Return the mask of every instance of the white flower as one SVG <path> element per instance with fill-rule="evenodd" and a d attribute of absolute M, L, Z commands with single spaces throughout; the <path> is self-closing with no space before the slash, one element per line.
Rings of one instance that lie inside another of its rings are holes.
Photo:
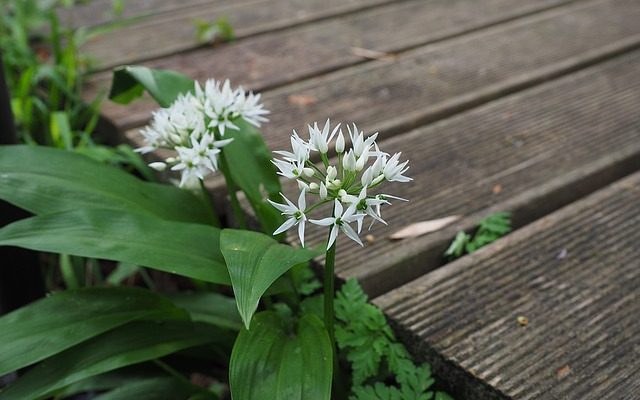
<path fill-rule="evenodd" d="M 389 199 L 395 196 L 370 194 L 370 192 L 387 181 L 407 182 L 411 179 L 403 175 L 408 170 L 408 162 L 399 163 L 400 153 L 393 155 L 389 160 L 389 155 L 381 151 L 375 141 L 377 134 L 367 137 L 355 125 L 347 126 L 352 144 L 347 145 L 339 125 L 332 129 L 328 119 L 323 128 L 319 130 L 317 122 L 309 126 L 309 139 L 306 143 L 294 130 L 291 140 L 291 151 L 277 151 L 284 158 L 273 161 L 281 175 L 287 178 L 296 180 L 301 191 L 305 194 L 315 197 L 316 201 L 303 211 L 306 220 L 307 214 L 314 212 L 319 213 L 327 207 L 318 207 L 329 203 L 333 205 L 333 216 L 309 220 L 312 224 L 331 227 L 328 243 L 328 249 L 334 244 L 340 229 L 351 239 L 362 245 L 359 235 L 365 218 L 369 218 L 372 226 L 375 222 L 386 224 L 381 215 L 381 206 L 390 204 Z M 328 159 L 327 152 L 332 140 L 337 135 L 335 150 L 338 155 L 337 159 Z M 320 152 L 321 163 L 315 166 L 309 158 L 312 152 Z M 290 218 L 276 233 L 282 232 L 296 223 Z M 294 212 L 293 205 L 289 204 L 288 212 Z M 350 225 L 357 222 L 357 232 Z"/>
<path fill-rule="evenodd" d="M 383 173 L 387 181 L 408 182 L 413 179 L 403 175 L 408 169 L 408 160 L 403 163 L 399 163 L 399 158 L 402 153 L 395 153 L 385 164 L 383 169 Z"/>
<path fill-rule="evenodd" d="M 255 95 L 251 92 L 247 93 L 241 88 L 233 90 L 228 80 L 223 83 L 208 79 L 203 88 L 196 82 L 193 93 L 181 94 L 170 106 L 153 112 L 151 123 L 141 131 L 145 145 L 135 151 L 142 153 L 146 153 L 160 149 L 169 149 L 178 153 L 176 157 L 170 156 L 162 162 L 151 163 L 150 167 L 161 172 L 170 166 L 173 171 L 181 171 L 180 186 L 191 186 L 218 169 L 218 157 L 222 147 L 230 143 L 233 139 L 220 139 L 224 134 L 226 129 L 238 129 L 234 121 L 241 118 L 256 126 L 265 121 L 264 115 L 268 113 L 260 102 L 260 95 Z M 305 170 L 303 166 L 302 172 L 309 173 L 310 169 Z"/>
<path fill-rule="evenodd" d="M 210 118 L 208 128 L 217 128 L 223 137 L 227 128 L 236 130 L 240 129 L 232 122 L 235 116 L 234 113 L 236 100 L 238 93 L 231 89 L 229 80 L 225 80 L 223 84 L 214 80 L 206 80 L 205 85 L 204 92 L 198 91 L 203 94 L 203 107 L 205 115 Z"/>
<path fill-rule="evenodd" d="M 302 189 L 298 199 L 298 205 L 297 207 L 281 193 L 281 195 L 287 204 L 276 203 L 270 200 L 268 200 L 272 205 L 282 212 L 283 215 L 290 216 L 272 235 L 277 235 L 289 229 L 297 224 L 299 237 L 302 246 L 304 246 L 305 223 L 307 219 L 305 214 L 306 204 L 305 193 L 306 195 L 306 190 Z"/>
<path fill-rule="evenodd" d="M 303 161 L 285 161 L 276 159 L 272 161 L 273 163 L 279 170 L 278 174 L 287 178 L 292 179 L 296 179 L 305 177 L 309 177 L 313 176 L 314 172 L 312 168 L 306 167 Z"/>
<path fill-rule="evenodd" d="M 322 130 L 318 129 L 317 121 L 313 126 L 309 125 L 308 126 L 310 137 L 309 143 L 310 149 L 325 154 L 328 152 L 328 145 L 332 139 L 335 135 L 340 126 L 340 124 L 337 125 L 330 134 L 330 121 L 328 118 Z"/>
<path fill-rule="evenodd" d="M 363 244 L 358 235 L 348 223 L 357 222 L 363 218 L 363 216 L 355 213 L 356 209 L 355 205 L 350 205 L 343 214 L 343 207 L 339 200 L 335 199 L 334 202 L 334 207 L 333 216 L 317 220 L 310 219 L 309 222 L 322 226 L 332 226 L 327 245 L 327 250 L 334 244 L 338 234 L 338 230 L 342 230 L 350 239 L 363 246 Z"/>
<path fill-rule="evenodd" d="M 303 163 L 309 160 L 309 156 L 310 150 L 308 144 L 298 136 L 297 132 L 294 129 L 292 134 L 291 139 L 292 152 L 286 151 L 275 151 L 275 153 L 281 155 L 287 161 Z"/>
<path fill-rule="evenodd" d="M 263 104 L 259 103 L 261 97 L 260 93 L 256 95 L 251 92 L 247 93 L 240 87 L 237 92 L 233 108 L 235 117 L 239 116 L 249 123 L 257 127 L 260 127 L 262 122 L 266 122 L 269 120 L 263 116 L 269 114 L 269 111 L 264 108 Z"/>

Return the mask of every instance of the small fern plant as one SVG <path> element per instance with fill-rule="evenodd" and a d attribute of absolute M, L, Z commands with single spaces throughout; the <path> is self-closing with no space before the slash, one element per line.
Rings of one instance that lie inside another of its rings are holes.
<path fill-rule="evenodd" d="M 479 249 L 495 241 L 512 231 L 511 216 L 510 212 L 497 212 L 487 217 L 480 221 L 476 232 L 473 236 L 463 231 L 458 232 L 456 236 L 446 251 L 444 256 L 451 260 L 456 259 L 466 254 L 470 254 Z"/>
<path fill-rule="evenodd" d="M 426 363 L 419 365 L 415 364 L 405 347 L 397 341 L 381 310 L 368 302 L 367 296 L 355 279 L 349 279 L 337 294 L 335 303 L 336 319 L 336 341 L 339 348 L 350 364 L 352 371 L 352 386 L 350 400 L 453 400 L 447 393 L 430 390 L 435 381 L 431 374 L 431 367 Z"/>

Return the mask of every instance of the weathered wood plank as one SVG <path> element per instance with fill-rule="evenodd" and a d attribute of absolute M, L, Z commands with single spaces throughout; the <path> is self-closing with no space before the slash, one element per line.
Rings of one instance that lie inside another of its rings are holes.
<path fill-rule="evenodd" d="M 216 48 L 203 48 L 185 53 L 180 53 L 145 63 L 151 67 L 178 70 L 187 75 L 201 79 L 209 77 L 225 77 L 252 90 L 263 90 L 366 61 L 364 57 L 356 52 L 358 48 L 381 52 L 396 52 L 462 34 L 520 16 L 568 3 L 571 0 L 546 0 L 533 3 L 523 0 L 481 0 L 473 2 L 462 0 L 420 0 L 397 3 L 350 15 L 292 29 L 252 38 Z M 94 74 L 92 81 L 96 86 L 107 86 L 111 78 L 110 73 Z M 117 65 L 117 58 L 110 57 L 109 62 Z M 109 59 L 97 53 L 96 58 Z M 144 34 L 136 32 L 137 37 Z"/>
<path fill-rule="evenodd" d="M 197 5 L 208 3 L 213 5 L 225 2 L 225 0 L 183 0 L 179 2 L 172 0 L 139 0 L 131 1 L 124 0 L 124 7 L 120 15 L 114 15 L 113 10 L 113 0 L 93 0 L 85 4 L 77 4 L 72 7 L 58 9 L 58 15 L 62 23 L 66 26 L 75 28 L 82 27 L 93 27 L 118 21 L 125 21 L 140 18 L 148 18 L 160 14 L 170 12 L 179 12 L 183 9 Z M 251 0 L 235 0 L 247 2 Z"/>
<path fill-rule="evenodd" d="M 280 29 L 369 8 L 392 2 L 392 0 L 246 0 L 240 2 L 222 1 L 201 4 L 173 12 L 156 16 L 141 23 L 115 30 L 94 38 L 83 47 L 83 51 L 95 58 L 97 68 L 105 68 L 173 54 L 197 47 L 195 20 L 213 21 L 224 16 L 234 29 L 234 34 L 240 38 Z M 209 59 L 209 63 L 220 63 L 217 57 L 213 62 Z"/>
<path fill-rule="evenodd" d="M 383 135 L 392 135 L 527 86 L 575 69 L 640 43 L 640 3 L 627 0 L 610 0 L 585 3 L 550 11 L 474 34 L 428 46 L 406 53 L 394 62 L 376 61 L 364 65 L 346 69 L 318 78 L 265 93 L 265 103 L 272 112 L 271 122 L 265 125 L 263 131 L 272 149 L 288 146 L 287 131 L 304 128 L 304 123 L 320 120 L 330 116 L 337 121 L 356 121 L 367 130 L 378 130 Z M 128 107 L 113 105 L 104 109 L 108 117 L 124 129 L 139 126 L 147 119 L 152 108 L 149 103 L 140 102 Z M 304 96 L 310 101 L 299 103 L 293 96 Z"/>
<path fill-rule="evenodd" d="M 397 325 L 414 349 L 433 363 L 442 376 L 456 379 L 452 383 L 462 398 L 483 399 L 640 399 L 640 293 L 637 289 L 640 285 L 640 231 L 636 228 L 640 222 L 640 173 L 636 173 L 582 200 L 548 216 L 488 247 L 374 300 Z M 525 327 L 517 322 L 517 316 L 525 316 L 530 321 Z"/>
<path fill-rule="evenodd" d="M 522 226 L 640 167 L 640 115 L 636 112 L 640 105 L 640 50 L 566 77 L 488 104 L 457 116 L 385 141 L 383 149 L 388 152 L 403 151 L 403 158 L 411 160 L 410 174 L 415 180 L 410 184 L 391 185 L 385 192 L 409 199 L 409 203 L 400 203 L 382 211 L 390 226 L 377 225 L 372 233 L 377 238 L 362 249 L 343 238 L 338 244 L 336 271 L 341 280 L 356 276 L 371 295 L 384 293 L 441 265 L 443 251 L 459 229 L 469 229 L 488 213 L 496 211 L 514 211 L 514 225 Z M 414 222 L 461 214 L 467 218 L 435 234 L 400 242 L 389 241 L 388 236 L 395 231 Z M 311 245 L 322 243 L 327 232 L 309 229 L 306 241 Z"/>

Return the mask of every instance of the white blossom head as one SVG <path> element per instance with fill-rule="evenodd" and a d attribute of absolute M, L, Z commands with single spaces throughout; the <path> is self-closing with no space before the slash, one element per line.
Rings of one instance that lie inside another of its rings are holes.
<path fill-rule="evenodd" d="M 289 219 L 273 233 L 278 234 L 298 224 L 300 241 L 304 247 L 304 225 L 307 221 L 314 225 L 330 227 L 327 249 L 333 246 L 340 231 L 358 244 L 363 245 L 359 237 L 365 219 L 370 219 L 371 225 L 375 222 L 386 223 L 381 216 L 381 206 L 391 204 L 389 199 L 405 200 L 398 197 L 382 194 L 373 194 L 386 182 L 408 182 L 412 179 L 404 175 L 408 169 L 408 161 L 400 162 L 401 152 L 391 156 L 381 151 L 376 143 L 377 133 L 366 137 L 355 124 L 347 125 L 350 144 L 345 143 L 345 137 L 338 123 L 332 130 L 328 119 L 321 130 L 316 122 L 309 126 L 309 138 L 306 142 L 294 131 L 291 139 L 292 151 L 275 151 L 283 158 L 272 161 L 281 176 L 297 181 L 300 191 L 297 207 L 283 195 L 284 204 L 270 202 Z M 337 158 L 329 159 L 327 155 L 334 139 Z M 326 214 L 317 219 L 308 217 L 311 212 Z M 311 160 L 315 154 L 322 161 L 316 165 Z M 307 203 L 307 196 L 313 197 L 313 201 Z M 356 230 L 350 225 L 355 224 Z"/>
<path fill-rule="evenodd" d="M 229 129 L 238 130 L 237 121 L 242 118 L 248 123 L 258 127 L 263 122 L 268 121 L 265 117 L 268 112 L 260 102 L 260 96 L 245 91 L 241 88 L 233 89 L 228 79 L 222 83 L 214 80 L 207 80 L 203 87 L 195 82 L 194 93 L 181 94 L 170 106 L 153 112 L 150 124 L 141 130 L 145 145 L 135 150 L 144 154 L 160 149 L 173 150 L 176 154 L 161 161 L 154 162 L 148 165 L 159 172 L 168 169 L 181 172 L 180 187 L 191 187 L 218 169 L 218 156 L 224 146 L 230 143 L 232 139 L 223 139 L 225 131 Z"/>

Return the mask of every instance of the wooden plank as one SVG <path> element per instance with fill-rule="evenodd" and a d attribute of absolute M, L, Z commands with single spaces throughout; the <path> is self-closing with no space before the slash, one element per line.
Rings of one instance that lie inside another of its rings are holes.
<path fill-rule="evenodd" d="M 202 79 L 212 76 L 225 77 L 252 90 L 263 90 L 366 61 L 357 50 L 362 48 L 376 52 L 396 52 L 466 33 L 520 16 L 568 3 L 571 0 L 546 0 L 533 3 L 525 0 L 481 0 L 473 2 L 462 0 L 417 0 L 390 4 L 354 14 L 265 35 L 214 48 L 205 47 L 191 52 L 175 54 L 145 63 L 152 67 L 178 70 L 187 75 Z M 100 54 L 99 48 L 94 54 L 96 59 L 108 60 L 108 64 L 115 65 L 125 58 L 127 54 Z M 135 36 L 146 42 L 145 35 L 155 35 L 158 42 L 165 33 L 150 25 L 146 31 L 136 30 Z M 111 76 L 104 73 L 93 77 L 93 81 L 99 86 L 107 86 Z M 156 48 L 135 49 L 139 52 L 171 50 L 171 44 Z M 122 52 L 127 49 L 120 44 L 117 48 L 111 43 L 114 51 Z M 193 42 L 193 34 L 185 40 L 190 46 Z"/>
<path fill-rule="evenodd" d="M 409 199 L 409 203 L 399 203 L 382 212 L 390 226 L 377 225 L 371 233 L 376 239 L 361 248 L 343 238 L 338 244 L 336 272 L 340 279 L 356 277 L 372 296 L 381 294 L 442 265 L 444 251 L 458 230 L 471 228 L 488 213 L 498 211 L 513 211 L 515 226 L 522 226 L 640 167 L 640 115 L 636 112 L 640 105 L 640 50 L 633 53 L 497 101 L 440 122 L 385 141 L 382 148 L 389 153 L 403 151 L 403 158 L 410 159 L 410 174 L 415 180 L 410 184 L 391 185 L 385 192 Z M 463 214 L 463 220 L 435 234 L 399 242 L 388 240 L 390 234 L 414 222 L 450 216 Z M 315 245 L 324 242 L 326 231 L 308 229 L 306 242 Z M 290 187 L 287 192 L 291 195 L 296 190 Z"/>
<path fill-rule="evenodd" d="M 436 369 L 458 391 L 457 398 L 483 399 L 640 399 L 640 291 L 640 232 L 637 228 L 640 221 L 640 173 L 636 173 L 515 233 L 488 247 L 374 300 L 399 327 L 404 337 L 421 356 L 431 361 Z M 516 322 L 520 315 L 529 320 L 525 327 Z"/>
<path fill-rule="evenodd" d="M 627 0 L 610 0 L 585 3 L 546 12 L 484 31 L 431 45 L 406 53 L 393 62 L 377 61 L 337 72 L 265 93 L 264 98 L 266 106 L 272 111 L 271 122 L 264 126 L 263 132 L 272 148 L 277 149 L 288 145 L 287 133 L 293 128 L 303 129 L 305 123 L 324 119 L 328 116 L 337 121 L 356 121 L 368 131 L 380 131 L 381 135 L 388 136 L 417 126 L 583 66 L 640 43 L 640 3 Z M 104 109 L 106 115 L 119 126 L 126 129 L 139 126 L 146 121 L 153 107 L 150 103 L 140 102 L 127 107 L 112 104 Z M 300 104 L 294 96 L 305 96 L 311 103 Z"/>
<path fill-rule="evenodd" d="M 186 8 L 207 3 L 212 4 L 219 4 L 225 2 L 225 0 L 184 0 L 177 2 L 174 0 L 124 0 L 124 7 L 121 14 L 114 16 L 113 9 L 113 0 L 92 0 L 85 4 L 77 4 L 72 7 L 59 7 L 58 14 L 61 22 L 66 26 L 74 28 L 83 27 L 93 27 L 110 23 L 117 21 L 124 21 L 142 18 L 149 18 L 155 15 L 171 12 L 178 12 Z M 238 1 L 249 1 L 247 0 L 235 0 Z"/>
<path fill-rule="evenodd" d="M 82 49 L 95 59 L 97 68 L 109 68 L 117 65 L 134 63 L 156 57 L 169 55 L 197 47 L 195 20 L 213 21 L 221 17 L 227 18 L 234 30 L 236 37 L 241 38 L 293 26 L 390 3 L 391 0 L 244 0 L 239 2 L 223 1 L 201 4 L 174 12 L 155 16 L 141 23 L 108 32 L 92 39 Z"/>

